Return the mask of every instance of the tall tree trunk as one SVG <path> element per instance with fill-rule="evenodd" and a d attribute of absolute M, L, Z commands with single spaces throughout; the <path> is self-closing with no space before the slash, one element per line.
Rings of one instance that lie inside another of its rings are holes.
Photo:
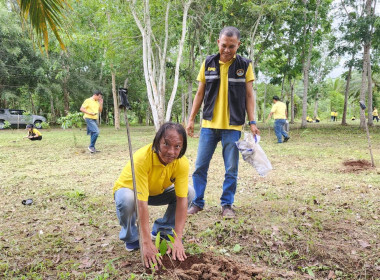
<path fill-rule="evenodd" d="M 51 118 L 51 122 L 55 123 L 56 119 L 56 115 L 54 105 L 54 98 L 52 92 L 50 95 L 50 106 Z"/>
<path fill-rule="evenodd" d="M 31 112 L 32 110 L 32 114 L 37 114 L 37 112 L 36 112 L 34 103 L 30 89 L 29 91 L 28 89 L 30 101 L 32 109 Z"/>
<path fill-rule="evenodd" d="M 113 70 L 113 65 L 111 62 L 111 69 L 112 87 L 112 91 L 114 107 L 114 125 L 116 130 L 119 130 L 120 128 L 120 117 L 119 112 L 118 99 L 116 85 L 116 74 L 114 68 Z"/>
<path fill-rule="evenodd" d="M 294 95 L 294 90 L 295 78 L 293 84 L 291 80 L 289 80 L 291 93 L 291 119 L 290 123 L 293 124 L 294 124 L 295 112 Z"/>
<path fill-rule="evenodd" d="M 64 66 L 64 67 L 66 70 L 66 72 L 63 79 L 63 85 L 64 103 L 64 115 L 67 116 L 70 110 L 69 105 L 70 94 L 68 90 L 68 86 L 69 70 L 69 66 Z"/>
<path fill-rule="evenodd" d="M 307 113 L 308 88 L 309 84 L 309 71 L 311 62 L 311 58 L 313 46 L 313 40 L 315 35 L 317 24 L 318 15 L 318 11 L 320 3 L 321 0 L 317 0 L 316 5 L 312 30 L 309 46 L 307 53 L 307 58 L 306 62 L 304 59 L 303 72 L 304 87 L 303 94 L 303 101 L 302 120 L 301 127 L 304 128 L 306 127 L 307 123 L 306 119 Z M 305 5 L 305 10 L 306 8 L 306 0 L 303 0 Z M 305 25 L 306 23 L 306 14 L 305 16 Z"/>
<path fill-rule="evenodd" d="M 179 49 L 178 51 L 176 64 L 174 82 L 173 89 L 167 106 L 166 117 L 166 121 L 170 120 L 171 113 L 174 101 L 175 96 L 177 91 L 179 76 L 179 70 L 181 62 L 182 57 L 183 47 L 185 41 L 187 29 L 186 27 L 187 23 L 187 17 L 190 6 L 193 1 L 194 0 L 188 0 L 188 1 L 184 3 L 183 15 L 182 22 L 182 34 L 181 38 L 179 42 Z"/>
<path fill-rule="evenodd" d="M 263 101 L 262 112 L 262 121 L 264 124 L 265 120 L 265 116 L 266 118 L 265 113 L 266 100 L 267 94 L 267 83 L 265 83 L 264 99 Z"/>
<path fill-rule="evenodd" d="M 368 75 L 368 65 L 370 62 L 370 49 L 371 47 L 370 42 L 370 38 L 365 38 L 364 42 L 363 61 L 362 78 L 360 94 L 360 100 L 362 100 L 365 104 L 366 98 L 366 92 L 368 89 L 367 79 Z M 371 14 L 371 10 L 372 0 L 366 0 L 365 11 L 366 18 L 367 16 L 368 18 Z M 366 121 L 365 114 L 364 110 L 360 110 L 360 128 L 365 128 L 365 123 Z M 372 108 L 367 108 L 368 111 L 372 110 Z"/>
<path fill-rule="evenodd" d="M 343 125 L 347 125 L 347 108 L 348 100 L 349 88 L 351 79 L 352 71 L 352 63 L 350 63 L 349 70 L 347 76 L 347 80 L 345 90 L 344 111 L 343 109 L 343 113 L 342 120 L 341 124 Z M 354 53 L 352 56 L 351 62 L 353 62 L 354 58 Z"/>
<path fill-rule="evenodd" d="M 147 93 L 156 131 L 157 131 L 163 122 L 170 119 L 175 96 L 177 91 L 179 76 L 179 70 L 184 42 L 186 33 L 186 26 L 188 10 L 193 0 L 188 0 L 184 5 L 184 9 L 182 27 L 182 35 L 178 45 L 178 52 L 175 70 L 175 75 L 172 93 L 169 99 L 165 117 L 165 97 L 166 75 L 166 58 L 168 46 L 169 36 L 168 32 L 169 28 L 169 20 L 170 2 L 167 3 L 165 18 L 165 34 L 164 43 L 157 42 L 152 32 L 150 17 L 150 7 L 149 0 L 144 0 L 143 6 L 144 6 L 143 20 L 140 20 L 136 11 L 136 0 L 131 0 L 129 5 L 135 21 L 142 35 L 143 63 L 144 75 L 147 88 Z M 155 43 L 155 50 L 152 46 L 153 40 Z M 163 44 L 163 49 L 160 48 Z"/>
<path fill-rule="evenodd" d="M 372 83 L 373 85 L 372 77 L 372 73 L 370 57 L 370 53 L 367 55 L 369 56 L 368 63 L 368 71 L 367 75 L 368 81 L 368 124 L 369 126 L 373 126 L 374 125 L 373 121 L 373 117 L 372 113 L 373 109 L 373 98 Z M 370 44 L 371 46 L 371 43 Z"/>
<path fill-rule="evenodd" d="M 282 78 L 281 89 L 281 100 L 283 101 L 284 90 L 285 76 L 285 72 Z"/>
<path fill-rule="evenodd" d="M 314 107 L 313 117 L 315 120 L 318 116 L 318 102 L 319 98 L 318 93 L 316 95 Z"/>

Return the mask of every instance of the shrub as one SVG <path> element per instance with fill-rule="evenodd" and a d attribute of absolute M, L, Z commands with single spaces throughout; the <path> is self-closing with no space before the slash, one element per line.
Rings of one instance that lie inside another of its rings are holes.
<path fill-rule="evenodd" d="M 63 129 L 72 128 L 74 127 L 81 128 L 82 125 L 84 120 L 83 119 L 83 113 L 79 112 L 75 112 L 77 113 L 69 113 L 67 116 L 59 118 L 57 122 L 60 124 Z"/>

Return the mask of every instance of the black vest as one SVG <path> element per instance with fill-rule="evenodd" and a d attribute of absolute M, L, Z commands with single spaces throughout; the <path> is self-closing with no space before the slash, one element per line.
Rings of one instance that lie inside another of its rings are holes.
<path fill-rule="evenodd" d="M 228 103 L 230 114 L 229 125 L 243 125 L 245 121 L 246 101 L 246 74 L 249 64 L 251 61 L 241 56 L 236 55 L 236 59 L 230 66 L 228 72 Z M 220 54 L 207 56 L 205 63 L 205 72 L 206 84 L 204 100 L 203 119 L 208 120 L 212 120 L 214 107 L 219 90 L 220 82 L 220 71 L 219 64 Z"/>

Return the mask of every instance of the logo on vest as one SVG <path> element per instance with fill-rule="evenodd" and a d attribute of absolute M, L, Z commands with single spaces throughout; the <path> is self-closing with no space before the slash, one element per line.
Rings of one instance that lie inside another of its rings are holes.
<path fill-rule="evenodd" d="M 208 67 L 207 71 L 216 71 L 216 68 L 214 67 Z"/>
<path fill-rule="evenodd" d="M 241 77 L 242 76 L 244 75 L 244 70 L 242 69 L 238 69 L 236 72 L 237 76 Z"/>

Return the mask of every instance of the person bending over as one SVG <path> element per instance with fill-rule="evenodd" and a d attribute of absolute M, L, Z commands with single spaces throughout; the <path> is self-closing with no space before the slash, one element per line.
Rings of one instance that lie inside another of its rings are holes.
<path fill-rule="evenodd" d="M 28 129 L 28 134 L 23 138 L 28 138 L 28 139 L 33 141 L 38 140 L 42 140 L 42 134 L 35 128 L 33 124 L 28 124 L 26 127 L 27 131 Z"/>
<path fill-rule="evenodd" d="M 136 220 L 131 163 L 127 163 L 114 185 L 113 190 L 116 207 L 116 212 L 121 228 L 119 235 L 120 240 L 124 241 L 127 251 L 139 250 L 139 238 L 141 238 L 142 252 L 146 267 L 154 267 L 157 263 L 161 264 L 161 260 L 158 256 L 158 251 L 153 242 L 159 231 L 162 238 L 168 239 L 168 235 L 174 236 L 174 245 L 169 250 L 174 260 L 185 261 L 186 255 L 182 242 L 183 232 L 187 216 L 188 203 L 194 196 L 194 189 L 188 185 L 189 167 L 189 162 L 185 155 L 187 147 L 187 139 L 185 130 L 180 124 L 168 122 L 160 127 L 152 143 L 145 146 L 136 151 L 133 156 L 135 175 L 136 180 L 137 202 L 141 232 L 140 237 L 136 224 Z M 163 217 L 156 220 L 153 225 L 152 231 L 150 233 L 148 205 L 157 206 L 168 205 Z"/>

